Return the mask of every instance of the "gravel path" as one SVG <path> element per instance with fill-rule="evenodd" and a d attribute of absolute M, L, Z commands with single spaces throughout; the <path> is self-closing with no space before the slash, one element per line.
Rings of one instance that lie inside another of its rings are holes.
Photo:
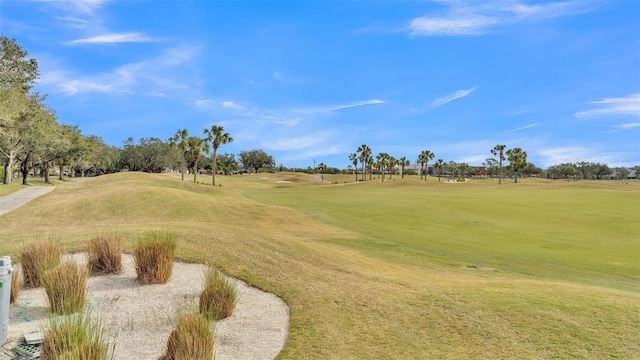
<path fill-rule="evenodd" d="M 163 285 L 140 285 L 136 280 L 134 260 L 131 255 L 123 255 L 124 274 L 89 278 L 87 307 L 92 316 L 100 319 L 107 329 L 109 339 L 115 340 L 115 360 L 157 359 L 163 354 L 169 334 L 173 330 L 178 314 L 197 309 L 198 297 L 203 285 L 204 275 L 204 265 L 175 262 L 170 282 Z M 281 299 L 274 295 L 249 286 L 244 282 L 233 279 L 238 295 L 237 304 L 232 316 L 211 326 L 214 333 L 214 357 L 218 360 L 245 359 L 274 359 L 283 348 L 287 339 L 289 323 L 289 308 Z M 11 351 L 24 334 L 41 330 L 48 321 L 46 294 L 42 288 L 22 290 L 17 303 L 11 307 L 8 340 L 0 352 L 0 360 L 11 359 Z M 81 263 L 86 261 L 86 254 L 74 254 L 72 259 Z"/>

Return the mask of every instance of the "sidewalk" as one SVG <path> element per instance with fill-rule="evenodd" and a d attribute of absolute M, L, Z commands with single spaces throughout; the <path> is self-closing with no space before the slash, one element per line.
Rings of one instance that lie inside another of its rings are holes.
<path fill-rule="evenodd" d="M 55 186 L 34 186 L 21 189 L 8 195 L 0 197 L 0 215 L 2 215 L 17 208 L 38 197 L 45 194 L 50 192 L 55 189 Z"/>

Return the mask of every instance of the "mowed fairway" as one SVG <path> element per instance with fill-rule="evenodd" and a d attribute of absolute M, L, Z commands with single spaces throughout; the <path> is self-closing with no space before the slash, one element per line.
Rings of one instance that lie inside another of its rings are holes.
<path fill-rule="evenodd" d="M 291 307 L 290 339 L 280 357 L 284 359 L 561 358 L 637 358 L 640 353 L 640 271 L 640 186 L 636 183 L 523 181 L 498 187 L 494 180 L 473 181 L 465 184 L 444 184 L 430 178 L 426 184 L 414 178 L 381 183 L 322 185 L 307 174 L 290 174 L 220 177 L 221 188 L 178 182 L 176 175 L 113 174 L 64 186 L 0 218 L 0 254 L 16 255 L 23 242 L 51 238 L 68 251 L 83 250 L 92 236 L 113 232 L 127 237 L 129 250 L 137 235 L 147 230 L 168 230 L 179 234 L 178 256 L 184 260 L 212 262 L 233 275 L 282 297 Z"/>

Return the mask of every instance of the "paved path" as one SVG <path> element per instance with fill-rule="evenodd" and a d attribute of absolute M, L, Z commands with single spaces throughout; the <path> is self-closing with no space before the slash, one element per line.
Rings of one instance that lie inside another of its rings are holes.
<path fill-rule="evenodd" d="M 55 186 L 33 186 L 32 187 L 28 187 L 19 190 L 6 196 L 0 197 L 0 215 L 2 215 L 17 208 L 38 197 L 45 194 L 50 192 L 55 189 Z"/>

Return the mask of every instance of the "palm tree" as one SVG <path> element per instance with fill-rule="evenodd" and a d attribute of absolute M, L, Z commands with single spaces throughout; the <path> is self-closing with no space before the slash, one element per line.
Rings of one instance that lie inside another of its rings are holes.
<path fill-rule="evenodd" d="M 425 181 L 427 180 L 428 170 L 428 162 L 434 158 L 435 156 L 436 155 L 432 152 L 428 150 L 426 150 L 424 151 L 425 155 L 425 175 L 424 179 Z"/>
<path fill-rule="evenodd" d="M 517 148 L 511 149 L 506 151 L 508 158 L 510 168 L 514 171 L 514 175 L 515 183 L 517 183 L 518 177 L 518 170 L 526 168 L 527 164 L 527 153 L 518 147 Z"/>
<path fill-rule="evenodd" d="M 354 166 L 354 172 L 356 180 L 356 183 L 358 180 L 357 173 L 358 155 L 355 153 L 353 153 L 349 155 L 349 160 L 352 161 L 352 162 Z"/>
<path fill-rule="evenodd" d="M 438 169 L 438 180 L 440 183 L 440 179 L 442 171 L 444 164 L 444 160 L 442 159 L 438 159 L 434 165 L 434 167 Z"/>
<path fill-rule="evenodd" d="M 326 169 L 326 165 L 325 164 L 321 162 L 317 167 L 321 172 L 321 182 L 324 182 L 324 177 L 323 177 L 325 169 Z"/>
<path fill-rule="evenodd" d="M 384 182 L 385 172 L 385 167 L 387 166 L 389 159 L 389 155 L 386 153 L 379 153 L 376 157 L 377 164 L 378 168 L 381 173 L 381 178 L 382 182 Z"/>
<path fill-rule="evenodd" d="M 399 164 L 401 168 L 401 174 L 402 180 L 404 177 L 404 170 L 405 166 L 409 166 L 410 165 L 410 161 L 404 156 L 399 160 Z"/>
<path fill-rule="evenodd" d="M 362 172 L 362 176 L 363 182 L 365 179 L 365 175 L 366 175 L 365 171 L 367 163 L 367 161 L 369 158 L 371 154 L 371 149 L 365 144 L 364 144 L 357 148 L 357 153 L 360 153 L 359 159 L 362 164 L 363 174 Z"/>
<path fill-rule="evenodd" d="M 502 145 L 498 144 L 492 149 L 491 150 L 491 154 L 495 156 L 499 156 L 498 160 L 499 162 L 499 185 L 501 184 L 502 174 L 502 163 L 505 159 L 504 154 L 505 148 L 506 150 L 506 145 Z"/>
<path fill-rule="evenodd" d="M 387 159 L 389 171 L 389 179 L 392 180 L 392 176 L 394 171 L 394 169 L 398 161 L 397 159 L 392 156 L 388 155 L 388 159 Z"/>
<path fill-rule="evenodd" d="M 369 180 L 372 180 L 372 170 L 374 165 L 374 161 L 373 156 L 370 152 L 367 158 L 367 161 L 369 173 Z"/>
<path fill-rule="evenodd" d="M 420 154 L 417 161 L 421 163 L 421 180 L 422 178 L 422 174 L 424 171 L 424 180 L 426 181 L 428 173 L 428 162 L 432 159 L 434 158 L 435 154 L 428 150 L 423 150 Z M 422 170 L 424 169 L 426 164 L 426 171 Z"/>
<path fill-rule="evenodd" d="M 194 183 L 198 182 L 197 181 L 198 167 L 198 162 L 202 157 L 203 153 L 209 153 L 209 145 L 206 139 L 201 138 L 193 136 L 188 138 L 188 153 L 190 154 L 190 158 L 194 161 Z"/>
<path fill-rule="evenodd" d="M 212 163 L 212 185 L 216 186 L 215 185 L 216 166 L 217 156 L 217 151 L 220 146 L 224 144 L 230 143 L 234 140 L 229 134 L 224 132 L 224 128 L 221 126 L 212 125 L 211 129 L 204 129 L 204 132 L 207 136 L 207 141 L 211 143 L 213 148 Z"/>
<path fill-rule="evenodd" d="M 188 145 L 188 129 L 179 129 L 176 133 L 173 138 L 169 139 L 171 147 L 177 147 L 181 152 L 181 180 L 184 181 L 185 165 L 185 155 Z"/>
<path fill-rule="evenodd" d="M 491 154 L 498 157 L 499 158 L 495 161 L 498 163 L 498 170 L 499 184 L 501 184 L 501 180 L 503 176 L 503 169 L 502 171 L 503 166 L 502 165 L 504 160 L 506 160 L 504 154 L 506 150 L 506 145 L 499 145 L 501 144 L 497 145 L 492 149 L 491 150 Z"/>

